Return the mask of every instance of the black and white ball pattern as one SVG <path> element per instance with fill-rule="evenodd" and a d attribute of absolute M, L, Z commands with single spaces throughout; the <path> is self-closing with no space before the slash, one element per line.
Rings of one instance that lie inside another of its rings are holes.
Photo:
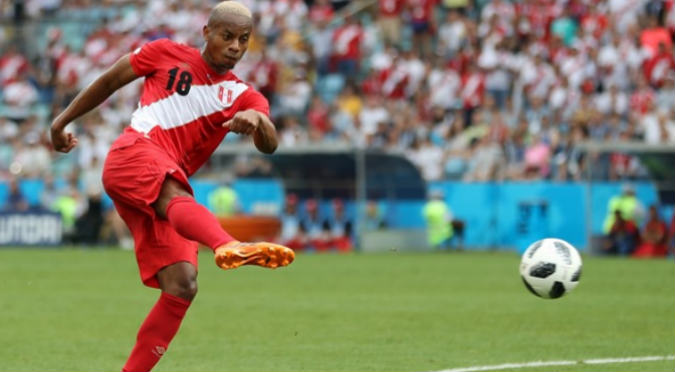
<path fill-rule="evenodd" d="M 535 242 L 529 246 L 522 256 L 520 267 L 520 275 L 527 289 L 532 293 L 540 297 L 550 299 L 562 297 L 566 293 L 571 291 L 578 285 L 582 268 L 582 260 L 577 250 L 570 244 L 564 240 L 552 238 L 547 238 Z"/>

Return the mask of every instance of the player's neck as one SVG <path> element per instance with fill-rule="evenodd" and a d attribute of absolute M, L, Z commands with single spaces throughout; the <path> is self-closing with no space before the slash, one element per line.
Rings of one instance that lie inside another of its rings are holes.
<path fill-rule="evenodd" d="M 204 49 L 203 48 L 200 52 L 201 59 L 202 59 L 207 67 L 213 72 L 219 75 L 223 75 L 227 74 L 230 70 L 231 69 L 224 68 L 220 68 L 214 65 L 206 53 Z"/>

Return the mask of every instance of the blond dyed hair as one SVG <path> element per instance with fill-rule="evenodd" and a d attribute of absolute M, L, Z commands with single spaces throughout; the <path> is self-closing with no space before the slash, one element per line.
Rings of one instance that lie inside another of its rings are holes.
<path fill-rule="evenodd" d="M 208 23 L 210 26 L 214 22 L 222 20 L 224 16 L 233 14 L 234 15 L 245 16 L 243 17 L 252 18 L 252 14 L 250 10 L 244 5 L 236 1 L 222 1 L 213 8 L 209 17 Z"/>

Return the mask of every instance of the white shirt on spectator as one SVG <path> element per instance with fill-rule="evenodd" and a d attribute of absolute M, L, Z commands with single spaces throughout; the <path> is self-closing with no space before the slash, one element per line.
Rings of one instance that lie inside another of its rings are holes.
<path fill-rule="evenodd" d="M 670 87 L 665 87 L 661 89 L 657 92 L 657 107 L 661 110 L 665 110 L 669 111 L 675 109 L 675 90 L 672 86 Z"/>
<path fill-rule="evenodd" d="M 596 107 L 601 113 L 606 114 L 610 114 L 614 113 L 622 115 L 626 114 L 628 112 L 629 104 L 629 99 L 627 95 L 623 92 L 618 92 L 613 96 L 610 91 L 606 91 L 596 96 L 595 101 Z"/>
<path fill-rule="evenodd" d="M 553 69 L 547 62 L 541 62 L 538 66 L 534 61 L 530 59 L 527 64 L 522 67 L 521 72 L 521 77 L 530 94 L 536 97 L 545 98 L 548 94 L 550 89 L 555 82 L 555 74 Z"/>
<path fill-rule="evenodd" d="M 428 79 L 428 88 L 430 92 L 430 101 L 432 106 L 437 107 L 441 107 L 447 110 L 459 107 L 461 103 L 458 99 L 461 82 L 460 77 L 455 70 L 448 68 L 444 69 L 435 69 L 430 72 Z"/>
<path fill-rule="evenodd" d="M 110 145 L 106 140 L 98 137 L 91 138 L 90 136 L 82 135 L 78 137 L 79 141 L 78 147 L 79 149 L 78 165 L 83 169 L 87 168 L 92 162 L 92 158 L 96 157 L 98 159 L 105 159 Z"/>
<path fill-rule="evenodd" d="M 438 33 L 438 45 L 441 55 L 446 55 L 450 53 L 456 53 L 460 48 L 466 36 L 466 27 L 462 21 L 455 21 L 457 22 L 443 23 L 440 27 Z"/>
<path fill-rule="evenodd" d="M 8 84 L 4 88 L 4 100 L 9 107 L 10 115 L 13 117 L 25 117 L 29 115 L 30 106 L 36 102 L 38 98 L 38 92 L 36 88 L 26 80 L 19 80 Z"/>
<path fill-rule="evenodd" d="M 14 122 L 4 117 L 0 117 L 0 142 L 5 141 L 14 137 L 18 134 L 19 130 L 18 129 L 18 125 Z"/>
<path fill-rule="evenodd" d="M 515 16 L 515 10 L 513 6 L 510 1 L 498 0 L 488 2 L 482 10 L 481 15 L 481 22 L 488 22 L 493 16 L 497 15 L 502 23 L 509 25 L 511 24 Z"/>
<path fill-rule="evenodd" d="M 285 18 L 286 26 L 291 29 L 296 30 L 300 30 L 306 18 L 308 11 L 306 4 L 301 0 L 276 0 L 273 5 L 275 14 Z"/>
<path fill-rule="evenodd" d="M 359 119 L 361 126 L 361 131 L 363 135 L 369 136 L 375 133 L 377 129 L 379 123 L 383 122 L 387 122 L 389 119 L 389 113 L 387 109 L 382 106 L 377 105 L 375 106 L 364 106 L 359 114 Z"/>
<path fill-rule="evenodd" d="M 661 129 L 660 129 L 657 115 L 653 112 L 649 112 L 642 116 L 639 122 L 640 128 L 644 135 L 644 139 L 646 143 L 651 144 L 657 144 L 662 142 Z"/>
<path fill-rule="evenodd" d="M 392 51 L 388 50 L 382 50 L 384 51 L 374 53 L 371 58 L 371 66 L 374 70 L 378 72 L 391 67 L 394 58 L 392 54 Z"/>
<path fill-rule="evenodd" d="M 311 30 L 309 36 L 312 47 L 313 55 L 318 59 L 324 58 L 329 56 L 331 51 L 331 44 L 332 40 L 333 30 L 326 28 L 321 29 L 315 28 Z"/>
<path fill-rule="evenodd" d="M 511 81 L 510 73 L 507 70 L 505 66 L 505 62 L 508 57 L 506 53 L 488 47 L 483 49 L 483 50 L 479 57 L 477 62 L 480 67 L 487 70 L 485 84 L 487 90 L 500 90 L 505 91 L 509 88 Z"/>
<path fill-rule="evenodd" d="M 49 171 L 51 163 L 51 159 L 49 151 L 43 146 L 38 143 L 37 138 L 31 138 L 26 146 L 16 150 L 15 156 L 13 162 L 19 164 L 21 167 L 21 172 L 27 177 L 42 177 Z"/>
<path fill-rule="evenodd" d="M 411 57 L 401 61 L 401 63 L 408 77 L 408 83 L 405 90 L 408 97 L 410 97 L 416 93 L 419 89 L 420 85 L 424 78 L 426 72 L 426 68 L 424 63 L 420 59 L 416 57 Z"/>
<path fill-rule="evenodd" d="M 289 110 L 298 113 L 302 112 L 307 108 L 312 92 L 312 88 L 306 80 L 302 79 L 293 82 L 285 89 L 283 93 L 279 95 L 279 101 L 284 110 Z"/>
<path fill-rule="evenodd" d="M 65 56 L 59 67 L 57 74 L 57 79 L 62 83 L 68 83 L 72 80 L 78 82 L 87 72 L 91 67 L 91 63 L 84 57 L 78 54 L 72 53 Z"/>
<path fill-rule="evenodd" d="M 580 53 L 575 56 L 573 55 L 567 57 L 562 60 L 560 68 L 561 72 L 566 76 L 567 76 L 570 86 L 574 88 L 579 88 L 581 85 L 585 77 L 586 77 L 585 68 L 587 62 L 585 57 Z"/>
<path fill-rule="evenodd" d="M 575 89 L 569 87 L 562 84 L 557 84 L 551 91 L 548 102 L 552 109 L 557 110 L 562 110 L 563 116 L 564 118 L 568 118 L 576 109 L 579 103 L 580 93 Z"/>
<path fill-rule="evenodd" d="M 610 14 L 615 20 L 615 25 L 620 32 L 625 32 L 628 28 L 630 26 L 637 23 L 637 17 L 640 11 L 644 8 L 645 0 L 608 0 Z"/>

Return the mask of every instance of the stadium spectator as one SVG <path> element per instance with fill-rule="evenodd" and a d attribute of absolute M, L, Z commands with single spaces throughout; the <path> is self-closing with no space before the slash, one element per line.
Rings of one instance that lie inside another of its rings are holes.
<path fill-rule="evenodd" d="M 100 243 L 100 235 L 104 222 L 104 216 L 102 195 L 99 191 L 99 193 L 88 194 L 86 201 L 86 209 L 83 214 L 78 217 L 75 221 L 75 231 L 72 239 L 74 243 L 78 244 L 95 245 Z"/>
<path fill-rule="evenodd" d="M 374 200 L 368 200 L 366 204 L 364 224 L 364 229 L 368 231 L 379 230 L 383 229 L 387 227 L 387 223 L 384 218 L 382 209 L 378 202 Z"/>
<path fill-rule="evenodd" d="M 621 194 L 612 197 L 608 202 L 607 215 L 604 222 L 603 229 L 606 234 L 610 232 L 616 224 L 615 220 L 618 212 L 621 216 L 623 221 L 631 222 L 633 225 L 638 226 L 641 222 L 644 213 L 644 209 L 641 202 L 636 198 L 634 186 L 629 184 L 624 184 L 622 187 Z"/>
<path fill-rule="evenodd" d="M 20 187 L 20 179 L 16 177 L 12 177 L 9 181 L 8 188 L 8 193 L 7 200 L 4 206 L 3 211 L 13 213 L 20 212 L 25 212 L 29 210 L 30 206 Z"/>
<path fill-rule="evenodd" d="M 331 46 L 333 35 L 333 30 L 328 25 L 329 21 L 317 21 L 312 25 L 312 29 L 309 38 L 309 44 L 311 45 L 313 61 L 317 74 L 321 76 L 328 74 L 331 70 Z"/>
<path fill-rule="evenodd" d="M 312 23 L 317 24 L 317 23 L 326 24 L 333 20 L 335 13 L 333 8 L 331 5 L 329 0 L 315 0 L 309 9 L 309 19 Z"/>
<path fill-rule="evenodd" d="M 648 218 L 640 234 L 641 241 L 637 248 L 633 253 L 633 257 L 663 257 L 667 255 L 668 251 L 668 227 L 659 215 L 657 207 L 653 205 L 649 207 Z"/>
<path fill-rule="evenodd" d="M 3 85 L 3 97 L 5 105 L 7 106 L 5 115 L 9 118 L 14 121 L 20 122 L 26 119 L 31 113 L 31 108 L 39 100 L 39 92 L 29 79 L 26 73 L 21 73 Z"/>
<path fill-rule="evenodd" d="M 445 21 L 439 27 L 436 54 L 448 58 L 453 58 L 467 41 L 467 21 L 458 9 L 452 9 L 447 12 Z"/>
<path fill-rule="evenodd" d="M 568 46 L 573 45 L 577 36 L 578 25 L 573 14 L 571 12 L 573 10 L 568 7 L 564 7 L 561 15 L 556 18 L 551 24 L 551 32 L 554 37 L 560 37 L 565 45 Z"/>
<path fill-rule="evenodd" d="M 332 38 L 332 59 L 335 66 L 334 70 L 344 76 L 351 77 L 355 77 L 359 71 L 362 52 L 363 29 L 355 17 L 349 15 L 345 17 L 343 25 L 339 26 L 334 30 Z"/>
<path fill-rule="evenodd" d="M 431 57 L 432 45 L 432 37 L 437 31 L 434 9 L 436 0 L 407 0 L 407 9 L 409 14 L 410 26 L 413 32 L 413 37 L 412 41 L 413 45 L 417 50 L 416 53 L 425 59 Z"/>
<path fill-rule="evenodd" d="M 300 223 L 303 227 L 302 230 L 306 233 L 308 246 L 308 249 L 319 252 L 324 252 L 330 250 L 332 247 L 330 226 L 320 216 L 318 202 L 314 199 L 307 199 L 305 202 L 305 213 Z"/>
<path fill-rule="evenodd" d="M 344 203 L 341 199 L 334 199 L 332 202 L 332 209 L 333 215 L 324 222 L 330 227 L 330 239 L 332 248 L 340 252 L 349 252 L 353 247 L 352 241 L 353 227 L 352 220 L 346 215 Z"/>
<path fill-rule="evenodd" d="M 77 237 L 76 222 L 80 216 L 84 214 L 87 208 L 86 199 L 79 190 L 77 182 L 77 174 L 75 173 L 70 178 L 67 187 L 61 190 L 60 194 L 56 199 L 54 206 L 54 210 L 61 214 L 62 222 L 63 236 L 64 242 L 72 243 L 76 241 Z"/>
<path fill-rule="evenodd" d="M 281 230 L 279 238 L 277 240 L 282 244 L 296 250 L 302 251 L 308 249 L 308 239 L 303 225 L 300 218 L 298 208 L 298 197 L 294 194 L 288 194 L 285 199 L 283 210 L 280 217 L 281 223 Z"/>
<path fill-rule="evenodd" d="M 310 132 L 315 131 L 319 132 L 319 137 L 321 138 L 327 135 L 331 131 L 330 114 L 330 107 L 318 96 L 314 96 L 311 100 L 310 106 L 307 112 L 308 129 Z"/>
<path fill-rule="evenodd" d="M 608 233 L 605 247 L 605 252 L 609 254 L 615 254 L 624 256 L 631 255 L 635 250 L 639 241 L 639 230 L 636 224 L 631 220 L 624 219 L 620 210 L 615 210 L 613 214 L 614 216 L 613 223 Z"/>
<path fill-rule="evenodd" d="M 292 82 L 288 82 L 278 95 L 278 100 L 280 104 L 279 109 L 279 114 L 281 114 L 298 117 L 303 116 L 309 106 L 312 88 L 306 79 L 306 73 L 301 69 L 296 69 L 293 73 L 294 78 Z"/>
<path fill-rule="evenodd" d="M 266 45 L 262 45 L 259 58 L 252 68 L 249 74 L 249 81 L 253 84 L 258 87 L 259 91 L 271 102 L 275 102 L 275 95 L 278 89 L 279 67 L 277 61 L 269 56 Z"/>
<path fill-rule="evenodd" d="M 40 143 L 40 139 L 36 133 L 29 133 L 24 138 L 22 142 L 18 137 L 12 142 L 14 146 L 14 156 L 11 167 L 16 174 L 21 174 L 23 178 L 34 179 L 38 179 L 45 176 L 49 171 L 51 160 L 51 156 L 47 148 Z"/>
<path fill-rule="evenodd" d="M 217 188 L 208 195 L 208 204 L 209 208 L 214 214 L 216 216 L 220 218 L 229 217 L 234 215 L 240 211 L 239 199 L 237 194 L 232 185 L 233 179 L 229 176 L 224 176 Z"/>
<path fill-rule="evenodd" d="M 449 207 L 445 201 L 443 192 L 439 190 L 430 191 L 427 203 L 424 205 L 422 213 L 427 226 L 427 236 L 429 246 L 435 249 L 449 249 L 453 234 L 452 215 Z"/>
<path fill-rule="evenodd" d="M 43 182 L 44 186 L 42 192 L 40 196 L 40 205 L 41 209 L 48 211 L 56 211 L 56 203 L 59 196 L 59 192 L 57 190 L 55 185 L 54 178 L 51 174 L 44 175 Z"/>
<path fill-rule="evenodd" d="M 397 47 L 400 45 L 401 33 L 402 28 L 401 25 L 402 16 L 405 5 L 405 0 L 378 0 L 378 7 L 377 22 L 382 41 L 385 45 Z"/>

